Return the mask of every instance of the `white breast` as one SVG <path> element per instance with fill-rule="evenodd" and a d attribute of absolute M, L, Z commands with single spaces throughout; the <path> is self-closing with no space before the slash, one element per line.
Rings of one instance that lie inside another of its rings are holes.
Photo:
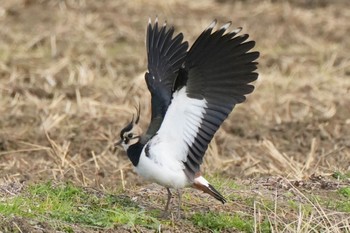
<path fill-rule="evenodd" d="M 190 184 L 188 179 L 183 170 L 184 166 L 182 162 L 178 161 L 174 161 L 170 156 L 167 156 L 167 152 L 159 154 L 154 155 L 154 153 L 150 158 L 146 156 L 145 151 L 143 150 L 138 164 L 135 170 L 138 174 L 148 180 L 159 184 L 165 187 L 178 189 L 179 188 L 184 188 Z M 149 151 L 152 153 L 152 150 Z"/>

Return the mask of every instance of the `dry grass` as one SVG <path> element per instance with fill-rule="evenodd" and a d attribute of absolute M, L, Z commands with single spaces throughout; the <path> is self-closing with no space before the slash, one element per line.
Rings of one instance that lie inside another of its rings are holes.
<path fill-rule="evenodd" d="M 140 183 L 140 179 L 133 174 L 132 167 L 123 151 L 113 149 L 113 144 L 118 138 L 119 130 L 131 117 L 136 103 L 140 102 L 142 108 L 141 125 L 147 127 L 150 114 L 150 100 L 143 77 L 147 65 L 144 46 L 145 26 L 149 16 L 164 19 L 181 31 L 190 42 L 216 17 L 221 23 L 232 20 L 234 25 L 243 27 L 257 43 L 257 48 L 261 53 L 259 71 L 260 77 L 256 84 L 256 90 L 245 103 L 237 107 L 217 134 L 210 147 L 202 170 L 207 175 L 219 174 L 224 177 L 246 179 L 250 177 L 277 175 L 292 179 L 308 179 L 312 174 L 329 175 L 335 171 L 348 172 L 350 168 L 350 42 L 347 38 L 350 32 L 350 12 L 345 1 L 238 1 L 234 2 L 207 0 L 200 3 L 178 0 L 164 2 L 137 0 L 133 1 L 35 0 L 4 0 L 0 7 L 0 180 L 16 179 L 33 182 L 50 179 L 61 180 L 71 180 L 80 184 L 110 190 L 114 190 L 121 186 L 130 188 Z M 300 221 L 316 221 L 309 218 Z"/>

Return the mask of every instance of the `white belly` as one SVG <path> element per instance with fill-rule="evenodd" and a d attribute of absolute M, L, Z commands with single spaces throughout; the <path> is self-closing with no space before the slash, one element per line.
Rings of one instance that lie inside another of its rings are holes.
<path fill-rule="evenodd" d="M 178 162 L 170 163 L 172 162 L 163 163 L 160 161 L 156 161 L 149 159 L 151 158 L 146 157 L 144 151 L 143 151 L 140 157 L 139 162 L 135 170 L 138 174 L 146 179 L 159 184 L 165 187 L 178 189 L 179 188 L 184 188 L 190 184 L 187 177 L 184 172 L 182 164 Z"/>

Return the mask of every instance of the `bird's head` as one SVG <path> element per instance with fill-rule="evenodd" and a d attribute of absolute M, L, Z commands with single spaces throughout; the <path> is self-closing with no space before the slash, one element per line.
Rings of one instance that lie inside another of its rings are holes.
<path fill-rule="evenodd" d="M 116 143 L 115 144 L 116 148 L 118 146 L 122 146 L 126 152 L 130 145 L 132 145 L 135 144 L 140 141 L 141 133 L 141 129 L 138 125 L 140 117 L 140 112 L 138 109 L 136 118 L 135 120 L 134 114 L 131 121 L 122 129 L 120 133 L 120 137 L 121 139 Z"/>

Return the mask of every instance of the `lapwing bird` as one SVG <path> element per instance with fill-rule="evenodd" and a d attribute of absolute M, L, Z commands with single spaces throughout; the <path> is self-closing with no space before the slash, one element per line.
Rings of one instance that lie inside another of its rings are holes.
<path fill-rule="evenodd" d="M 200 166 L 203 161 L 203 157 L 213 136 L 236 104 L 242 103 L 246 99 L 245 95 L 250 93 L 255 89 L 250 83 L 256 80 L 258 76 L 256 72 L 259 52 L 250 50 L 255 46 L 255 41 L 247 41 L 248 34 L 238 35 L 242 28 L 237 28 L 229 31 L 231 21 L 216 29 L 216 19 L 199 36 L 190 49 L 188 49 L 188 42 L 183 41 L 183 33 L 174 34 L 174 28 L 166 25 L 159 25 L 157 18 L 154 23 L 149 20 L 147 29 L 146 42 L 148 61 L 148 71 L 145 75 L 145 80 L 151 95 L 152 110 L 150 125 L 143 135 L 139 126 L 140 111 L 120 133 L 121 140 L 115 144 L 124 148 L 137 173 L 146 179 L 164 186 L 167 190 L 168 197 L 164 212 L 167 213 L 172 195 L 170 189 L 178 190 L 179 197 L 179 214 L 181 205 L 181 194 L 179 190 L 186 187 L 192 187 L 200 190 L 212 196 L 224 204 L 226 199 L 200 174 Z"/>

